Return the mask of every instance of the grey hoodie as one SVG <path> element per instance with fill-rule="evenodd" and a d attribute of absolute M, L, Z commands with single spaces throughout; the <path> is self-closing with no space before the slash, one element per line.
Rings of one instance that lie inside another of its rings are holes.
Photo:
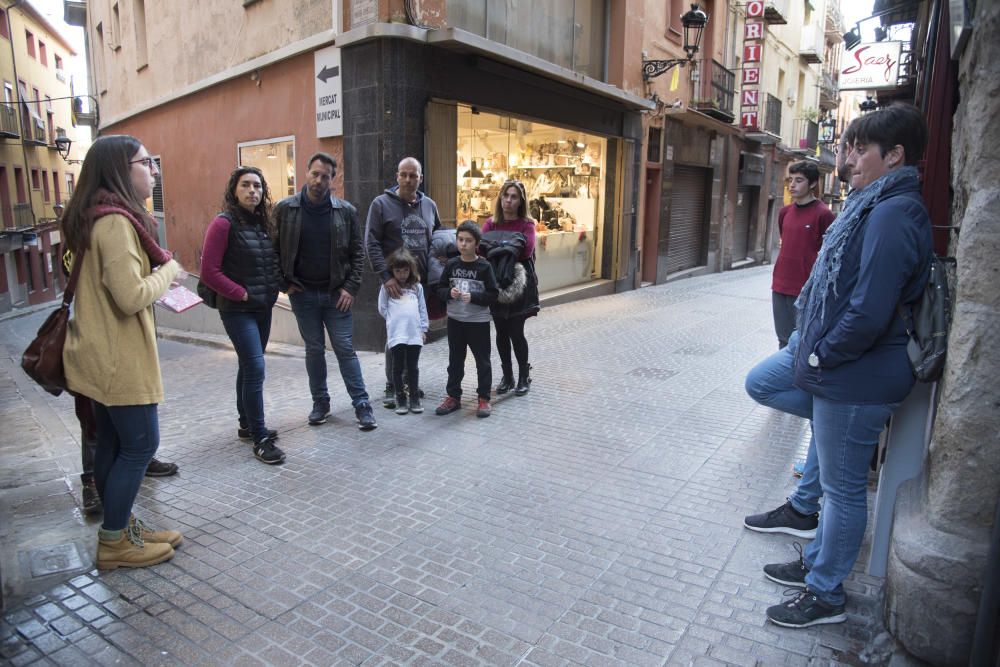
<path fill-rule="evenodd" d="M 433 200 L 418 190 L 416 202 L 407 203 L 398 196 L 398 186 L 393 186 L 374 199 L 369 209 L 366 225 L 366 240 L 368 257 L 374 271 L 378 274 L 384 283 L 393 276 L 386 266 L 386 257 L 403 246 L 414 255 L 418 264 L 422 283 L 426 283 L 429 250 L 433 231 L 441 226 L 437 206 Z"/>

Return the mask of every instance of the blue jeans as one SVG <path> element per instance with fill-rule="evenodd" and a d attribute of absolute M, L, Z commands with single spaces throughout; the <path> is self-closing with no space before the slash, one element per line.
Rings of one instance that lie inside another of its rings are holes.
<path fill-rule="evenodd" d="M 339 363 L 340 373 L 355 408 L 362 403 L 370 401 L 362 375 L 360 363 L 353 347 L 353 318 L 351 310 L 344 312 L 337 309 L 336 304 L 339 295 L 317 290 L 305 290 L 289 294 L 289 298 L 306 351 L 306 368 L 313 402 L 329 404 L 330 398 L 328 391 L 324 327 L 329 336 L 335 354 Z"/>
<path fill-rule="evenodd" d="M 255 442 L 262 442 L 268 433 L 265 424 L 263 394 L 263 385 L 265 377 L 265 365 L 264 354 L 271 330 L 272 311 L 269 309 L 262 312 L 228 312 L 220 311 L 221 320 L 238 356 L 238 370 L 236 380 L 236 402 L 239 421 L 240 425 L 249 428 Z"/>
<path fill-rule="evenodd" d="M 844 404 L 817 397 L 813 399 L 813 425 L 822 486 L 826 496 L 815 539 L 803 551 L 803 560 L 809 571 L 805 578 L 806 585 L 826 604 L 844 605 L 845 597 L 842 582 L 849 574 L 858 556 L 867 524 L 867 482 L 869 466 L 880 433 L 899 403 L 868 405 Z"/>
<path fill-rule="evenodd" d="M 155 454 L 159 443 L 157 404 L 122 406 L 107 406 L 93 401 L 97 428 L 97 448 L 94 465 L 95 483 L 104 506 L 103 528 L 107 530 L 120 530 L 126 527 L 147 466 Z"/>
<path fill-rule="evenodd" d="M 745 381 L 745 388 L 750 397 L 760 404 L 809 420 L 812 429 L 813 408 L 814 402 L 813 396 L 793 385 L 793 362 L 800 334 L 796 331 L 790 335 L 788 345 L 755 366 L 748 374 Z M 788 499 L 794 509 L 805 514 L 817 513 L 820 509 L 819 501 L 823 493 L 815 441 L 814 431 L 808 449 L 802 476 L 793 493 Z"/>

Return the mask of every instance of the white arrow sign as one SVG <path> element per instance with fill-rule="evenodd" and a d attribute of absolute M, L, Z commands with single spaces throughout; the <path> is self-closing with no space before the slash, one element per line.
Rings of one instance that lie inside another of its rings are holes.
<path fill-rule="evenodd" d="M 340 50 L 337 46 L 330 46 L 319 50 L 314 53 L 314 74 L 317 138 L 343 136 L 341 59 Z"/>

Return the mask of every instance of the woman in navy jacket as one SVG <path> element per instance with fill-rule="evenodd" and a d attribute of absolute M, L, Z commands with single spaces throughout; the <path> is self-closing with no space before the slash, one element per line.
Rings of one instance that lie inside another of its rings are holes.
<path fill-rule="evenodd" d="M 920 193 L 919 175 L 914 165 L 922 158 L 928 132 L 917 107 L 898 104 L 862 117 L 857 126 L 854 149 L 847 162 L 853 167 L 852 191 L 844 208 L 827 233 L 815 265 L 798 300 L 798 332 L 793 362 L 794 386 L 811 396 L 813 428 L 825 501 L 814 541 L 804 550 L 801 560 L 764 567 L 770 578 L 805 589 L 794 599 L 766 610 L 769 620 L 789 628 L 846 621 L 843 583 L 857 559 L 867 523 L 867 472 L 875 445 L 889 417 L 910 391 L 914 382 L 906 350 L 908 337 L 897 307 L 910 308 L 919 298 L 929 276 L 932 247 L 931 224 Z"/>

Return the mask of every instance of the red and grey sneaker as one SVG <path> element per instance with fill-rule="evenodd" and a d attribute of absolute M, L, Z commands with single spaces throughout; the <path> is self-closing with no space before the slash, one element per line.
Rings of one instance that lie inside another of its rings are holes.
<path fill-rule="evenodd" d="M 492 411 L 490 401 L 487 399 L 479 397 L 478 402 L 478 406 L 476 414 L 477 418 L 486 418 L 490 416 Z"/>
<path fill-rule="evenodd" d="M 447 396 L 440 405 L 436 408 L 435 413 L 438 415 L 446 415 L 458 410 L 460 407 L 460 399 L 452 396 Z"/>

